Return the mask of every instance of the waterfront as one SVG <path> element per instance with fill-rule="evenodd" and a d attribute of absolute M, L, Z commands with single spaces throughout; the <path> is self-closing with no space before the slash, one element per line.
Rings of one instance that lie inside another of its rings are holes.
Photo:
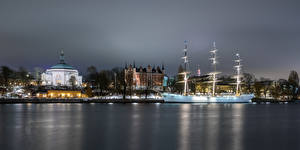
<path fill-rule="evenodd" d="M 298 140 L 300 136 L 300 117 L 299 119 L 300 108 L 300 104 L 264 104 L 260 105 L 250 104 L 141 104 L 69 104 L 65 103 L 55 104 L 28 104 L 4 104 L 0 105 L 0 142 L 1 150 L 12 149 L 36 150 L 45 149 L 75 149 L 165 149 L 220 149 L 224 150 L 257 149 L 299 149 L 300 147 Z"/>

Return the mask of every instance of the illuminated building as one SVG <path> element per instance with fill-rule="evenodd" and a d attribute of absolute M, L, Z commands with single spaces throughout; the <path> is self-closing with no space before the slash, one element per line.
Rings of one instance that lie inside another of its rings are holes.
<path fill-rule="evenodd" d="M 71 66 L 65 63 L 63 50 L 62 52 L 61 50 L 60 58 L 60 62 L 57 65 L 53 66 L 49 69 L 47 69 L 45 73 L 42 73 L 41 77 L 43 86 L 44 85 L 57 86 L 81 86 L 82 82 L 82 76 L 79 76 L 78 70 L 75 69 Z"/>
<path fill-rule="evenodd" d="M 84 94 L 80 91 L 64 90 L 48 90 L 44 92 L 40 92 L 36 94 L 36 97 L 41 98 L 86 98 L 87 96 L 88 95 Z"/>
<path fill-rule="evenodd" d="M 212 92 L 212 86 L 209 81 L 210 81 L 210 77 L 209 75 L 205 75 L 199 76 L 198 75 L 190 77 L 190 80 L 194 82 L 195 86 L 195 93 L 208 94 Z M 235 81 L 232 78 L 228 77 L 220 77 L 220 79 L 218 83 L 215 85 L 217 85 L 216 90 L 219 93 L 233 93 L 235 88 L 234 84 L 231 83 Z"/>
<path fill-rule="evenodd" d="M 127 83 L 128 86 L 130 86 L 136 90 L 143 90 L 149 88 L 147 89 L 158 90 L 163 90 L 164 71 L 164 67 L 163 64 L 161 69 L 158 65 L 158 67 L 151 67 L 149 64 L 147 68 L 144 68 L 141 66 L 137 68 L 134 63 L 133 67 L 131 64 L 127 69 L 127 65 L 125 68 L 125 79 Z"/>

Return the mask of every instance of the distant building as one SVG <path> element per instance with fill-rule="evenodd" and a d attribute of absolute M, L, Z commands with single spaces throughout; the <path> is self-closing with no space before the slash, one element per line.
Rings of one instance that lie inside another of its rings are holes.
<path fill-rule="evenodd" d="M 125 70 L 125 79 L 127 83 L 127 86 L 131 86 L 133 89 L 138 90 L 150 89 L 155 90 L 163 90 L 164 72 L 164 68 L 163 64 L 161 69 L 158 65 L 156 68 L 149 65 L 148 66 L 147 68 L 143 68 L 142 66 L 138 67 L 135 67 L 135 63 L 133 66 L 131 64 L 128 68 L 126 65 Z"/>
<path fill-rule="evenodd" d="M 210 77 L 211 76 L 207 75 L 198 76 L 198 74 L 195 76 L 191 76 L 189 79 L 195 83 L 195 93 L 200 93 L 205 94 L 211 92 L 211 86 L 209 82 L 210 81 Z"/>
<path fill-rule="evenodd" d="M 81 86 L 82 82 L 82 76 L 79 76 L 78 70 L 75 69 L 71 66 L 65 63 L 63 50 L 62 52 L 61 50 L 60 58 L 60 62 L 57 65 L 53 66 L 49 69 L 46 70 L 46 72 L 42 73 L 41 77 L 42 83 L 42 85 L 57 86 Z"/>

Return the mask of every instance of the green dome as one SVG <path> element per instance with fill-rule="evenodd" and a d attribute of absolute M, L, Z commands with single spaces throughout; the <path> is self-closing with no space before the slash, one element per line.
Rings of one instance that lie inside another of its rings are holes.
<path fill-rule="evenodd" d="M 51 67 L 51 69 L 74 69 L 72 66 L 65 64 L 60 63 L 56 65 Z"/>
<path fill-rule="evenodd" d="M 65 52 L 61 51 L 60 58 L 60 63 L 59 63 L 56 65 L 51 67 L 51 69 L 75 69 L 73 67 L 65 63 L 64 58 L 64 53 Z"/>

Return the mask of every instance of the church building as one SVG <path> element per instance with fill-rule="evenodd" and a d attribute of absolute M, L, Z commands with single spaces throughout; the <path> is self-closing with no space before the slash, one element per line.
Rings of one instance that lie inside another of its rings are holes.
<path fill-rule="evenodd" d="M 55 86 L 81 86 L 82 84 L 82 76 L 79 76 L 78 70 L 77 70 L 71 66 L 65 63 L 64 57 L 64 53 L 65 52 L 61 51 L 60 58 L 60 62 L 57 64 L 46 70 L 46 72 L 42 73 L 41 77 L 42 81 L 42 85 Z"/>

